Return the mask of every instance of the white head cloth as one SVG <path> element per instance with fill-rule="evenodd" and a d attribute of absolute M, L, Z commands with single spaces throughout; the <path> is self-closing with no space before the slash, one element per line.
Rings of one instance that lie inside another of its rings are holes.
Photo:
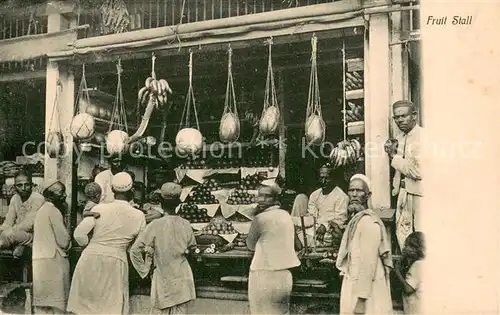
<path fill-rule="evenodd" d="M 362 180 L 366 185 L 369 191 L 371 191 L 371 182 L 367 176 L 363 174 L 356 174 L 351 177 L 350 182 L 356 179 Z"/>
<path fill-rule="evenodd" d="M 120 172 L 113 176 L 111 184 L 113 189 L 117 192 L 126 192 L 130 190 L 133 186 L 133 182 L 131 177 L 128 173 L 124 172 Z"/>

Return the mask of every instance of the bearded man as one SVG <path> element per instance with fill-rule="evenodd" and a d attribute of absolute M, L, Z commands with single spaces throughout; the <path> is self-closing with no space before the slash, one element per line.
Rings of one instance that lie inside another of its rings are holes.
<path fill-rule="evenodd" d="M 389 272 L 393 267 L 390 243 L 383 223 L 377 214 L 372 210 L 368 208 L 368 202 L 371 192 L 369 179 L 365 175 L 357 174 L 350 179 L 348 192 L 349 200 L 348 213 L 351 218 L 343 235 L 337 258 L 336 265 L 343 276 L 340 301 L 340 314 L 371 314 L 375 315 L 392 314 L 392 303 L 389 284 Z"/>
<path fill-rule="evenodd" d="M 388 139 L 385 145 L 385 150 L 388 154 L 392 167 L 396 170 L 393 180 L 393 187 L 392 196 L 398 196 L 396 216 L 396 236 L 401 250 L 404 246 L 406 238 L 414 231 L 421 231 L 420 220 L 420 200 L 423 195 L 421 182 L 420 159 L 420 145 L 422 129 L 417 123 L 417 113 L 415 105 L 409 101 L 404 100 L 393 103 L 393 118 L 396 124 L 403 134 L 396 141 L 393 139 Z"/>
<path fill-rule="evenodd" d="M 63 213 L 67 210 L 65 186 L 59 181 L 55 180 L 48 180 L 44 186 L 43 195 L 46 200 L 45 204 L 37 211 L 36 218 L 34 222 L 34 232 L 32 262 L 33 270 L 33 304 L 36 314 L 61 314 L 65 313 L 66 305 L 70 287 L 70 267 L 67 252 L 71 244 L 70 236 L 64 224 Z"/>

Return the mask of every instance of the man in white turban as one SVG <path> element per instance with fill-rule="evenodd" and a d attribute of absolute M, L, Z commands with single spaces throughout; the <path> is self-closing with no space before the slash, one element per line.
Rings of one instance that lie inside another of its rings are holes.
<path fill-rule="evenodd" d="M 417 113 L 415 105 L 409 101 L 404 100 L 393 103 L 393 118 L 396 124 L 403 134 L 395 140 L 390 138 L 385 145 L 385 149 L 388 154 L 392 167 L 396 170 L 393 180 L 393 187 L 392 196 L 398 196 L 396 215 L 396 236 L 401 250 L 404 246 L 405 240 L 413 231 L 421 231 L 420 208 L 420 200 L 423 195 L 421 180 L 420 162 L 421 140 L 422 129 L 417 123 Z"/>
<path fill-rule="evenodd" d="M 131 206 L 129 202 L 134 197 L 132 176 L 125 172 L 120 172 L 113 176 L 111 184 L 114 195 L 114 201 L 107 203 L 102 203 L 95 206 L 92 211 L 100 214 L 98 220 L 91 216 L 84 218 L 74 231 L 74 238 L 80 246 L 86 246 L 76 266 L 73 276 L 67 310 L 77 314 L 127 314 L 129 307 L 129 270 L 126 250 L 138 234 L 146 225 L 144 214 Z M 88 235 L 93 229 L 93 235 L 90 241 Z"/>
<path fill-rule="evenodd" d="M 348 212 L 350 220 L 343 235 L 337 258 L 336 265 L 343 277 L 340 301 L 340 314 L 371 314 L 375 315 L 392 314 L 392 303 L 389 284 L 389 273 L 393 266 L 389 240 L 383 223 L 377 214 L 372 210 L 368 208 L 368 203 L 371 193 L 370 181 L 365 175 L 357 174 L 350 179 L 348 193 L 349 199 Z"/>

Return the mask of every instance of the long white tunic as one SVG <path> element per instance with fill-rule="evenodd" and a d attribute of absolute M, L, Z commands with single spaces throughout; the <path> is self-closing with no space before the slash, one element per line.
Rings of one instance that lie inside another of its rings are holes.
<path fill-rule="evenodd" d="M 382 239 L 380 224 L 375 223 L 371 216 L 363 216 L 357 225 L 353 238 L 349 246 L 349 250 L 346 268 L 342 268 L 346 271 L 342 282 L 340 302 L 340 314 L 353 314 L 354 309 L 358 298 L 362 298 L 366 299 L 366 315 L 379 315 L 392 314 L 392 303 L 389 284 L 386 278 L 385 269 L 379 254 L 379 250 Z"/>
<path fill-rule="evenodd" d="M 100 214 L 100 218 L 86 217 L 75 230 L 74 236 L 79 245 L 88 245 L 82 253 L 74 272 L 70 293 L 67 310 L 79 314 L 128 314 L 129 304 L 128 263 L 126 252 L 129 245 L 146 225 L 144 215 L 141 211 L 131 207 L 127 201 L 116 200 L 112 202 L 97 205 L 91 210 Z M 89 243 L 88 235 L 93 229 L 93 236 Z"/>

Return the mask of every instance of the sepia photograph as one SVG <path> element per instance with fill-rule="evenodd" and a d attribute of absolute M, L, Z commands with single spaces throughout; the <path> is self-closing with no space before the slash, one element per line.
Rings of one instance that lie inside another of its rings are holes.
<path fill-rule="evenodd" d="M 475 21 L 475 15 L 422 16 L 419 0 L 6 0 L 0 1 L 0 294 L 0 314 L 423 314 L 421 289 L 427 234 L 422 225 L 423 182 L 422 157 L 432 156 L 438 149 L 425 138 L 425 113 L 421 43 L 421 23 L 435 27 L 445 24 L 467 27 Z"/>

